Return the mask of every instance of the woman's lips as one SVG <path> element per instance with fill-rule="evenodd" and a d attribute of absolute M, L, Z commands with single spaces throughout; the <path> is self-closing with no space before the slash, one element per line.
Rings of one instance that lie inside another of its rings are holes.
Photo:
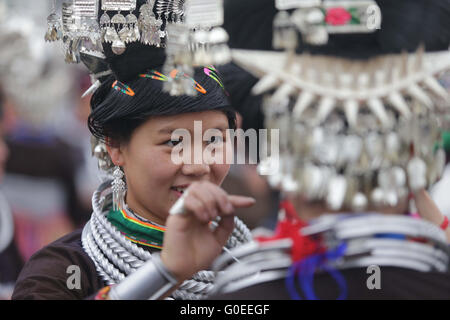
<path fill-rule="evenodd" d="M 175 190 L 171 188 L 171 191 L 175 193 L 178 198 L 182 196 L 184 194 L 182 192 Z"/>
<path fill-rule="evenodd" d="M 185 184 L 187 185 L 182 185 L 174 186 L 170 188 L 177 196 L 177 197 L 181 197 L 189 185 Z"/>

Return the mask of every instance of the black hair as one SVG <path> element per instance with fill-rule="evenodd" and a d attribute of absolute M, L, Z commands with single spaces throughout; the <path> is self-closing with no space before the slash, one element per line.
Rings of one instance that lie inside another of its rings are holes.
<path fill-rule="evenodd" d="M 242 117 L 242 130 L 253 129 L 258 130 L 264 128 L 264 119 L 261 108 L 263 98 L 262 95 L 256 96 L 249 94 L 254 85 L 258 82 L 258 79 L 234 63 L 230 63 L 218 67 L 223 79 L 224 85 L 230 94 L 229 98 L 231 105 Z"/>
<path fill-rule="evenodd" d="M 139 77 L 139 74 L 148 73 L 152 70 L 161 72 L 165 59 L 164 49 L 144 45 L 139 42 L 128 44 L 125 53 L 118 55 L 113 54 L 110 44 L 104 44 L 105 59 L 113 73 L 113 74 L 103 79 L 100 87 L 91 98 L 91 113 L 88 120 L 88 126 L 92 134 L 98 139 L 111 144 L 128 142 L 135 130 L 152 116 L 168 116 L 186 113 L 217 110 L 224 112 L 232 129 L 236 128 L 236 116 L 230 105 L 226 92 L 218 82 L 206 74 L 203 67 L 195 69 L 194 79 L 206 90 L 206 94 L 198 92 L 196 96 L 183 95 L 179 96 L 173 96 L 163 91 L 163 81 Z M 129 87 L 134 93 L 133 97 L 113 88 L 113 84 L 117 81 L 124 88 Z M 219 71 L 216 76 L 220 79 Z"/>

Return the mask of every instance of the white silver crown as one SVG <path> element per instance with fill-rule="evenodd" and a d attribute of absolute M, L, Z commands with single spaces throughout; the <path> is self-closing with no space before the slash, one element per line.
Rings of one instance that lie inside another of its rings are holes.
<path fill-rule="evenodd" d="M 442 149 L 435 150 L 434 143 L 439 140 L 441 123 L 438 115 L 449 111 L 449 94 L 436 79 L 443 72 L 450 69 L 450 52 L 425 53 L 421 47 L 415 54 L 388 55 L 365 61 L 356 62 L 332 57 L 298 55 L 291 53 L 236 50 L 232 52 L 233 60 L 261 79 L 252 90 L 254 94 L 266 94 L 264 107 L 267 128 L 280 130 L 280 173 L 268 177 L 271 183 L 287 192 L 300 192 L 312 200 L 325 200 L 331 210 L 349 208 L 362 210 L 372 206 L 396 206 L 402 198 L 408 197 L 408 190 L 417 190 L 433 184 L 441 175 L 445 164 L 445 153 Z M 270 166 L 274 159 L 270 157 L 261 161 L 260 169 Z"/>
<path fill-rule="evenodd" d="M 62 2 L 60 14 L 57 13 L 56 5 L 47 20 L 48 29 L 45 37 L 46 41 L 62 41 L 65 53 L 65 59 L 67 63 L 77 63 L 83 60 L 82 55 L 88 55 L 98 58 L 105 58 L 103 44 L 111 44 L 111 51 L 117 55 L 123 54 L 129 44 L 139 42 L 145 45 L 166 48 L 166 63 L 164 68 L 169 70 L 178 69 L 193 77 L 193 67 L 205 65 L 220 65 L 230 62 L 230 51 L 227 45 L 228 35 L 221 26 L 224 19 L 223 0 L 148 0 L 144 3 L 139 3 L 135 0 L 66 0 Z M 185 94 L 195 94 L 191 87 L 181 85 L 175 81 L 170 81 L 164 86 L 164 90 L 174 95 Z M 98 87 L 98 77 L 94 77 L 95 83 L 90 93 Z M 98 18 L 100 7 L 104 13 Z M 99 70 L 89 70 L 94 74 Z"/>

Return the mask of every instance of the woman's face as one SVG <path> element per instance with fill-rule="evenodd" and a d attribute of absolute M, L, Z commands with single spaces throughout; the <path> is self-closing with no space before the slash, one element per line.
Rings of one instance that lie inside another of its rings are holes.
<path fill-rule="evenodd" d="M 177 143 L 171 139 L 172 132 L 178 129 L 186 129 L 191 135 L 191 149 L 204 150 L 208 145 L 216 150 L 222 149 L 224 154 L 226 149 L 226 132 L 229 128 L 228 119 L 224 113 L 219 111 L 205 111 L 172 116 L 162 116 L 152 117 L 134 131 L 129 142 L 117 148 L 109 148 L 110 154 L 114 164 L 122 167 L 126 176 L 127 190 L 126 203 L 132 210 L 156 223 L 164 224 L 171 207 L 182 194 L 180 190 L 187 188 L 190 184 L 196 181 L 208 181 L 220 186 L 229 171 L 230 164 L 207 164 L 203 161 L 196 165 L 192 155 L 190 163 L 183 162 L 178 165 L 172 161 L 172 151 Z M 195 141 L 194 136 L 194 121 L 201 121 L 201 136 L 207 129 L 218 129 L 223 135 L 204 141 Z"/>

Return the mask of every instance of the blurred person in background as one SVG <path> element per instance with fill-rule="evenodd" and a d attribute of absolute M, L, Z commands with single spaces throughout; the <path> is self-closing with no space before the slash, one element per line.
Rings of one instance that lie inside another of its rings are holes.
<path fill-rule="evenodd" d="M 235 249 L 215 261 L 213 270 L 222 274 L 216 280 L 217 294 L 210 299 L 450 299 L 450 231 L 448 219 L 439 210 L 426 191 L 444 173 L 445 155 L 442 145 L 435 147 L 442 128 L 441 114 L 449 114 L 449 95 L 438 80 L 443 72 L 450 69 L 450 18 L 450 1 L 334 1 L 305 4 L 300 2 L 228 0 L 225 7 L 233 19 L 229 21 L 228 30 L 236 30 L 235 37 L 230 37 L 230 46 L 240 50 L 233 50 L 234 62 L 261 80 L 247 93 L 266 94 L 262 104 L 266 119 L 266 127 L 280 129 L 280 170 L 273 186 L 281 189 L 283 198 L 277 228 L 272 236 L 256 238 L 254 242 Z M 380 28 L 367 29 L 368 12 L 380 14 Z M 421 219 L 413 219 L 409 204 L 411 194 Z M 269 157 L 261 161 L 261 170 L 279 159 Z"/>
<path fill-rule="evenodd" d="M 68 110 L 74 107 L 71 93 L 74 84 L 72 75 L 74 71 L 51 57 L 61 55 L 57 46 L 46 46 L 42 38 L 46 26 L 39 25 L 46 18 L 48 6 L 37 2 L 17 1 L 2 3 L 3 16 L 0 36 L 1 42 L 9 44 L 0 48 L 0 78 L 9 107 L 9 122 L 7 130 L 7 143 L 11 154 L 6 164 L 4 180 L 4 191 L 13 212 L 15 224 L 15 239 L 22 257 L 25 261 L 36 251 L 57 238 L 69 232 L 86 221 L 90 207 L 84 207 L 79 199 L 76 184 L 77 171 L 82 161 L 81 152 L 62 139 L 60 131 L 62 120 L 58 111 L 62 108 Z M 29 10 L 22 10 L 25 3 Z M 78 139 L 79 135 L 75 134 L 72 139 Z"/>
<path fill-rule="evenodd" d="M 236 215 L 245 222 L 246 225 L 251 229 L 259 228 L 272 230 L 275 226 L 279 203 L 278 192 L 270 187 L 267 181 L 257 173 L 257 159 L 251 163 L 247 154 L 242 158 L 245 158 L 245 164 L 235 164 L 231 165 L 230 171 L 223 184 L 223 188 L 228 192 L 233 192 L 254 198 L 257 201 L 253 207 L 243 209 L 237 208 Z M 247 119 L 247 114 L 241 115 L 238 111 L 237 116 L 237 128 L 245 131 L 249 129 L 258 130 L 257 124 L 253 123 L 254 126 L 249 127 L 247 122 L 243 127 L 243 119 Z M 227 85 L 227 81 L 231 81 L 233 78 L 228 76 L 225 72 L 224 79 L 225 85 L 232 96 L 235 91 Z M 245 150 L 249 151 L 249 139 L 245 139 Z M 236 147 L 235 154 L 236 158 L 239 151 Z M 232 99 L 231 100 L 234 109 L 237 109 Z M 219 70 L 224 71 L 225 67 Z"/>
<path fill-rule="evenodd" d="M 450 218 L 450 152 L 450 115 L 446 115 L 442 115 L 443 126 L 443 130 L 440 143 L 441 147 L 445 150 L 446 154 L 446 166 L 443 174 L 441 179 L 431 188 L 430 193 L 431 197 L 436 203 L 436 204 L 443 214 Z M 450 72 L 447 72 L 443 77 L 441 81 L 444 88 L 446 88 L 449 93 L 450 91 Z"/>
<path fill-rule="evenodd" d="M 442 134 L 442 145 L 446 152 L 446 160 L 447 158 L 445 169 L 441 179 L 430 189 L 430 194 L 432 198 L 436 203 L 441 212 L 448 217 L 450 217 L 450 199 L 449 195 L 450 191 L 450 131 L 444 131 Z"/>
<path fill-rule="evenodd" d="M 87 122 L 90 112 L 90 100 L 93 94 L 89 93 L 85 94 L 92 85 L 90 76 L 86 71 L 79 68 L 75 68 L 73 74 L 74 79 L 75 79 L 71 96 L 72 105 L 67 108 L 59 108 L 56 125 L 56 135 L 74 150 L 76 150 L 77 156 L 77 165 L 75 171 L 74 181 L 77 198 L 80 203 L 80 207 L 76 216 L 72 218 L 76 227 L 80 227 L 88 220 L 92 210 L 91 197 L 101 180 L 97 162 L 92 155 L 91 140 L 91 134 L 88 129 Z"/>
<path fill-rule="evenodd" d="M 5 172 L 5 166 L 8 156 L 9 151 L 5 141 L 4 140 L 4 131 L 7 126 L 5 118 L 7 100 L 0 87 L 0 191 L 0 274 L 0 300 L 9 300 L 12 294 L 15 282 L 23 265 L 23 261 L 18 251 L 14 238 L 14 221 L 11 209 L 3 193 L 3 187 L 1 183 Z"/>

